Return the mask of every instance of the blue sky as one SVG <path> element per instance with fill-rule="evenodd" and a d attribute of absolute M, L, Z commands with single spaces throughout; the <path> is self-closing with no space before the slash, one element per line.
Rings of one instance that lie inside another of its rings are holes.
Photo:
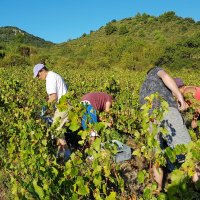
<path fill-rule="evenodd" d="M 1 0 L 0 5 L 0 27 L 5 26 L 15 26 L 29 33 L 55 43 L 65 42 L 69 39 L 74 39 L 79 37 L 84 33 L 90 33 L 91 30 L 95 31 L 113 19 L 120 20 L 124 18 L 133 17 L 138 13 L 146 13 L 154 16 L 158 16 L 168 11 L 172 11 L 176 12 L 176 15 L 183 17 L 191 17 L 196 21 L 200 21 L 200 16 L 199 12 L 200 4 L 200 0 Z"/>

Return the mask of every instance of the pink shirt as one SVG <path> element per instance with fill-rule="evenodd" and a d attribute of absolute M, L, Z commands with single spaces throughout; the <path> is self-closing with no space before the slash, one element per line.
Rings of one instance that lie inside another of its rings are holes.
<path fill-rule="evenodd" d="M 91 92 L 93 93 L 88 93 L 84 95 L 81 99 L 81 101 L 89 101 L 92 106 L 98 111 L 104 111 L 106 106 L 106 102 L 108 102 L 108 101 L 112 103 L 112 98 L 109 94 L 102 92 Z"/>
<path fill-rule="evenodd" d="M 196 91 L 194 95 L 194 98 L 198 100 L 200 100 L 200 88 L 198 87 L 196 87 Z"/>

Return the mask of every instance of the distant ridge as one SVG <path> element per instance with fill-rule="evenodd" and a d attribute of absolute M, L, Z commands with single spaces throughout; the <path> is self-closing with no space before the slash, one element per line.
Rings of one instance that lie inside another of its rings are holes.
<path fill-rule="evenodd" d="M 32 45 L 38 47 L 45 47 L 53 45 L 55 43 L 49 42 L 51 41 L 46 41 L 43 39 L 28 33 L 16 27 L 10 26 L 3 26 L 5 27 L 0 27 L 0 38 L 1 42 L 9 43 L 13 42 L 17 42 L 23 44 L 27 44 Z"/>
<path fill-rule="evenodd" d="M 184 18 L 177 16 L 175 12 L 169 11 L 157 17 L 149 15 L 145 13 L 141 14 L 139 13 L 133 17 L 125 18 L 118 21 L 114 19 L 95 31 L 91 30 L 89 34 L 83 33 L 81 37 L 58 44 L 53 43 L 32 35 L 16 27 L 7 26 L 5 27 L 0 27 L 0 57 L 2 66 L 18 66 L 22 64 L 33 64 L 42 60 L 51 65 L 61 66 L 64 68 L 77 68 L 77 67 L 93 69 L 106 68 L 118 69 L 143 70 L 156 65 L 177 68 L 196 68 L 200 69 L 200 21 L 196 21 L 191 18 Z"/>

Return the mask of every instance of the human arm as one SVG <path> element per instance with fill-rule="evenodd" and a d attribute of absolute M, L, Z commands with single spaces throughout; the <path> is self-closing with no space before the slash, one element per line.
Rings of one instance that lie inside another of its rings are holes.
<path fill-rule="evenodd" d="M 100 113 L 99 118 L 99 119 L 102 123 L 103 121 L 105 125 L 109 127 L 111 127 L 113 124 L 113 119 L 110 115 L 110 113 L 109 115 L 110 109 L 112 104 L 111 101 L 107 101 L 105 105 L 105 107 L 104 111 Z"/>
<path fill-rule="evenodd" d="M 47 102 L 50 103 L 57 101 L 57 94 L 55 93 L 51 94 L 48 96 L 48 98 Z"/>
<path fill-rule="evenodd" d="M 184 110 L 188 108 L 188 106 L 186 102 L 184 101 L 183 97 L 176 84 L 172 77 L 171 77 L 163 70 L 159 70 L 161 71 L 158 71 L 157 75 L 161 78 L 164 83 L 171 91 L 175 96 L 180 104 L 179 106 L 180 106 L 179 108 L 180 110 Z"/>
<path fill-rule="evenodd" d="M 108 113 L 110 109 L 111 105 L 111 102 L 109 101 L 107 101 L 105 105 L 105 112 L 107 112 Z"/>

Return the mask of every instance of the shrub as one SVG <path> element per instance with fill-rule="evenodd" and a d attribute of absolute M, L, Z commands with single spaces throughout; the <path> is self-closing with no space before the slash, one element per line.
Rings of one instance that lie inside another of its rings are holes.
<path fill-rule="evenodd" d="M 110 35 L 116 31 L 117 29 L 117 27 L 110 24 L 108 24 L 107 26 L 106 24 L 105 31 L 106 35 Z"/>

